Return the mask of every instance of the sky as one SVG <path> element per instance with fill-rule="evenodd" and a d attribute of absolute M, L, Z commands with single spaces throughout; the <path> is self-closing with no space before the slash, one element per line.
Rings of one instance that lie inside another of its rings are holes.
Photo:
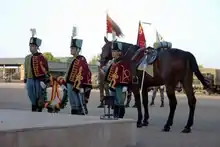
<path fill-rule="evenodd" d="M 151 46 L 156 39 L 155 30 L 159 32 L 166 41 L 172 42 L 173 47 L 188 51 L 194 54 L 197 60 L 198 64 L 202 64 L 206 67 L 213 67 L 220 68 L 219 60 L 220 54 L 220 26 L 220 9 L 218 10 L 217 6 L 220 5 L 220 1 L 216 0 L 130 0 L 0 0 L 0 16 L 1 20 L 0 27 L 0 57 L 25 57 L 29 52 L 29 48 L 28 43 L 31 36 L 30 28 L 36 28 L 37 32 L 37 36 L 43 40 L 42 45 L 40 48 L 41 52 L 51 52 L 55 56 L 70 56 L 70 40 L 73 26 L 78 27 L 78 38 L 83 39 L 82 53 L 89 61 L 95 55 L 99 54 L 104 43 L 104 37 L 106 34 L 106 11 L 110 16 L 121 28 L 125 36 L 117 40 L 136 44 L 137 38 L 138 24 L 139 20 L 152 23 L 152 26 L 147 25 L 143 25 L 145 35 L 148 45 Z M 111 40 L 111 34 L 107 37 Z"/>

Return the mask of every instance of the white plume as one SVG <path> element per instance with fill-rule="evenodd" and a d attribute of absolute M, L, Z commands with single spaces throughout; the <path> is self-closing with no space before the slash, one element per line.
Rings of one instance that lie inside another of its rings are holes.
<path fill-rule="evenodd" d="M 73 26 L 72 34 L 72 38 L 73 37 L 77 36 L 77 27 Z"/>
<path fill-rule="evenodd" d="M 35 28 L 31 28 L 30 30 L 32 34 L 32 36 L 33 38 L 36 34 L 36 29 Z"/>

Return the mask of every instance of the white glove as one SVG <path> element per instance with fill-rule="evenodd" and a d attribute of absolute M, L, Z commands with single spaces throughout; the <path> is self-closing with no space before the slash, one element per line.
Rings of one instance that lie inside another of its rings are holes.
<path fill-rule="evenodd" d="M 122 92 L 127 92 L 127 88 L 128 89 L 125 85 L 123 88 L 122 86 Z"/>
<path fill-rule="evenodd" d="M 82 88 L 80 88 L 80 93 L 84 93 L 84 89 Z"/>
<path fill-rule="evenodd" d="M 44 89 L 46 88 L 46 84 L 45 83 L 41 81 L 40 84 L 41 88 Z"/>
<path fill-rule="evenodd" d="M 67 87 L 66 86 L 62 84 L 61 87 L 63 90 L 67 90 Z"/>
<path fill-rule="evenodd" d="M 96 62 L 96 65 L 99 66 L 100 66 L 100 62 Z"/>

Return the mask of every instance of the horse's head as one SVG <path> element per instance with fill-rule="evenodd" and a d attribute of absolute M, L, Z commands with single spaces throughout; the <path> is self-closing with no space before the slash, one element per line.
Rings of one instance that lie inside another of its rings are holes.
<path fill-rule="evenodd" d="M 112 47 L 112 42 L 110 41 L 105 37 L 104 38 L 105 43 L 103 47 L 102 46 L 102 51 L 100 57 L 101 55 L 100 61 L 100 65 L 101 67 L 106 65 L 110 59 L 111 61 L 112 59 L 112 55 L 111 51 Z"/>

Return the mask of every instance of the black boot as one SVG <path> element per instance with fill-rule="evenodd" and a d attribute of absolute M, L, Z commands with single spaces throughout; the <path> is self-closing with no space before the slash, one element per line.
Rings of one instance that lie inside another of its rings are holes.
<path fill-rule="evenodd" d="M 37 112 L 42 112 L 43 110 L 43 108 L 42 107 L 38 107 L 37 110 Z"/>
<path fill-rule="evenodd" d="M 79 108 L 77 111 L 77 115 L 85 115 L 86 113 L 85 106 L 84 108 L 80 107 Z M 85 113 L 84 111 L 85 109 Z M 83 109 L 84 109 L 84 110 L 83 111 Z"/>
<path fill-rule="evenodd" d="M 164 102 L 162 100 L 160 107 L 164 107 Z"/>
<path fill-rule="evenodd" d="M 114 115 L 113 113 L 114 117 L 115 118 L 119 118 L 119 106 L 115 105 L 114 108 Z"/>
<path fill-rule="evenodd" d="M 88 112 L 87 104 L 84 104 L 85 113 L 87 116 Z"/>
<path fill-rule="evenodd" d="M 36 105 L 32 105 L 32 112 L 37 112 L 37 106 Z"/>
<path fill-rule="evenodd" d="M 125 106 L 120 106 L 119 109 L 119 118 L 123 118 L 125 114 Z"/>
<path fill-rule="evenodd" d="M 100 105 L 96 108 L 104 108 L 104 103 L 102 102 L 100 102 Z"/>
<path fill-rule="evenodd" d="M 150 106 L 151 106 L 155 105 L 153 100 L 150 104 Z"/>
<path fill-rule="evenodd" d="M 75 109 L 71 109 L 71 114 L 73 115 L 77 115 L 78 111 Z"/>

